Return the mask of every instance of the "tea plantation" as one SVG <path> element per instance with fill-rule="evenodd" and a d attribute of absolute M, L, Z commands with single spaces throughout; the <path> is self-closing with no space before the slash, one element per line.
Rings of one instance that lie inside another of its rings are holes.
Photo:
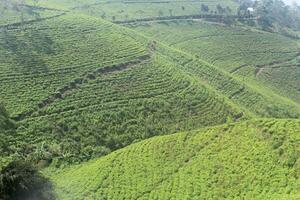
<path fill-rule="evenodd" d="M 55 193 L 57 199 L 104 199 L 108 200 L 129 199 L 179 199 L 256 199 L 300 199 L 300 67 L 300 45 L 299 38 L 280 32 L 280 27 L 265 29 L 255 25 L 263 18 L 259 6 L 264 0 L 257 2 L 257 11 L 242 13 L 249 6 L 245 0 L 206 1 L 202 0 L 133 1 L 121 0 L 0 0 L 0 199 L 6 200 L 21 193 L 18 188 L 30 196 L 41 195 L 46 200 Z M 41 180 L 45 180 L 48 194 L 39 193 L 43 188 L 31 188 Z M 296 28 L 285 27 L 286 31 L 292 33 L 300 32 Z M 27 179 L 33 173 L 37 179 Z M 27 168 L 18 165 L 26 163 Z"/>
<path fill-rule="evenodd" d="M 168 136 L 156 137 L 130 146 L 99 159 L 93 160 L 85 164 L 65 169 L 52 176 L 52 180 L 57 184 L 57 194 L 60 199 L 254 199 L 298 199 L 299 195 L 299 138 L 300 120 L 255 120 L 234 124 L 230 124 L 188 132 L 180 133 Z"/>

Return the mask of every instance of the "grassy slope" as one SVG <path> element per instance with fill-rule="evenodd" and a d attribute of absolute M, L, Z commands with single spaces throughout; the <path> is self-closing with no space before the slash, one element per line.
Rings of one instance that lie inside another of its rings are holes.
<path fill-rule="evenodd" d="M 91 161 L 82 165 L 69 168 L 52 175 L 52 179 L 56 184 L 56 190 L 60 199 L 192 199 L 241 199 L 295 199 L 299 198 L 300 145 L 299 141 L 300 121 L 296 120 L 257 120 L 219 126 L 186 133 L 180 133 L 172 135 L 152 138 L 132 145 L 102 158 Z"/>
<path fill-rule="evenodd" d="M 180 70 L 180 62 L 175 62 L 168 56 L 161 54 L 154 43 L 130 30 L 93 17 L 79 15 L 67 14 L 67 15 L 35 23 L 28 24 L 21 28 L 6 30 L 0 37 L 1 80 L 0 91 L 2 100 L 16 119 L 25 119 L 19 122 L 18 134 L 12 141 L 11 148 L 23 156 L 34 155 L 35 161 L 56 159 L 67 162 L 78 162 L 102 155 L 136 141 L 156 135 L 188 130 L 208 125 L 220 124 L 243 117 L 250 117 L 247 112 L 242 116 L 238 115 L 242 110 L 210 87 Z M 137 60 L 140 64 L 124 64 Z M 110 72 L 100 71 L 108 68 L 114 71 Z M 128 66 L 127 70 L 117 66 Z"/>
<path fill-rule="evenodd" d="M 299 83 L 297 76 L 300 72 L 297 59 L 299 59 L 299 42 L 276 34 L 246 29 L 242 27 L 230 27 L 218 24 L 202 22 L 184 21 L 186 22 L 172 22 L 150 23 L 132 27 L 136 30 L 140 31 L 173 47 L 194 55 L 200 59 L 204 60 L 239 77 L 254 87 L 258 89 L 264 94 L 269 94 L 272 90 L 275 95 L 278 94 L 298 103 L 300 102 Z M 281 84 L 283 82 L 286 84 Z"/>
<path fill-rule="evenodd" d="M 79 77 L 86 73 L 92 72 L 99 68 L 117 63 L 129 61 L 148 54 L 146 47 L 147 43 L 141 43 L 130 37 L 131 33 L 101 20 L 79 15 L 69 15 L 26 25 L 25 26 L 7 30 L 0 33 L 0 67 L 1 71 L 0 76 L 0 93 L 4 104 L 12 116 L 35 109 L 38 103 Z"/>
<path fill-rule="evenodd" d="M 264 117 L 289 118 L 299 118 L 300 106 L 296 103 L 275 93 L 271 90 L 262 89 L 254 84 L 248 84 L 245 80 L 235 76 L 224 70 L 216 67 L 196 57 L 174 48 L 171 48 L 163 44 L 159 50 L 172 59 L 181 64 L 179 66 L 181 70 L 203 83 L 208 85 L 210 88 L 219 92 L 219 94 L 223 95 L 231 101 L 243 108 L 245 113 L 252 113 L 257 116 Z"/>

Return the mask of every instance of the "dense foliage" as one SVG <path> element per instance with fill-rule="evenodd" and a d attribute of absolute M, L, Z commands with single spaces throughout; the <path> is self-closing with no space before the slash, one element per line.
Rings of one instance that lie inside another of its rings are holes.
<path fill-rule="evenodd" d="M 82 165 L 69 168 L 55 174 L 51 179 L 57 184 L 56 191 L 60 199 L 173 199 L 286 199 L 299 199 L 299 189 L 300 145 L 299 140 L 300 120 L 257 120 L 234 124 L 230 124 L 191 132 L 153 138 L 130 146 L 102 158 L 91 161 Z"/>
<path fill-rule="evenodd" d="M 287 7 L 279 0 L 252 1 L 248 0 L 169 0 L 165 1 L 129 0 L 0 0 L 0 199 L 53 199 L 52 184 L 38 172 L 37 167 L 49 176 L 55 185 L 58 199 L 251 199 L 299 199 L 299 183 L 300 82 L 299 6 Z"/>
<path fill-rule="evenodd" d="M 285 28 L 290 28 L 300 30 L 300 7 L 296 4 L 289 6 L 285 4 L 282 0 L 259 0 L 261 1 L 255 0 L 256 1 L 248 0 L 240 0 L 239 3 L 240 5 L 238 9 L 238 14 L 241 16 L 247 16 L 251 15 L 257 19 L 257 23 L 265 30 L 270 30 L 278 28 L 280 29 Z M 248 8 L 253 8 L 253 10 L 250 14 Z"/>
<path fill-rule="evenodd" d="M 25 161 L 13 161 L 0 171 L 0 196 L 1 200 L 49 200 L 54 199 L 54 195 L 52 189 L 52 184 L 38 172 L 36 168 L 29 163 Z"/>

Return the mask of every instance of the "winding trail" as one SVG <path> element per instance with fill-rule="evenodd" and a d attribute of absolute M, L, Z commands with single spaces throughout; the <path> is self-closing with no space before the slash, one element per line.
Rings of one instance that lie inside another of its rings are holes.
<path fill-rule="evenodd" d="M 280 68 L 280 65 L 289 64 L 289 62 L 290 62 L 298 58 L 299 56 L 300 58 L 300 52 L 298 53 L 292 58 L 288 59 L 284 61 L 275 61 L 267 64 L 254 66 L 256 67 L 255 73 L 255 77 L 257 77 L 262 74 L 265 69 L 268 68 Z M 295 66 L 298 66 L 296 63 Z"/>

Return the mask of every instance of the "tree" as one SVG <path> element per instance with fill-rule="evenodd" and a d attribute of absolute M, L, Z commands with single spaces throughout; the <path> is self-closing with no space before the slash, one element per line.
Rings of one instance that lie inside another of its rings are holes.
<path fill-rule="evenodd" d="M 218 13 L 222 15 L 223 14 L 225 13 L 225 10 L 219 3 L 216 7 Z"/>
<path fill-rule="evenodd" d="M 201 4 L 201 12 L 208 13 L 209 11 L 209 7 L 207 5 L 203 4 Z"/>
<path fill-rule="evenodd" d="M 1 170 L 0 175 L 0 193 L 1 199 L 6 200 L 50 200 L 55 199 L 55 197 L 52 190 L 52 186 L 50 182 L 38 172 L 38 170 L 26 161 L 14 161 L 9 164 L 3 169 Z"/>
<path fill-rule="evenodd" d="M 158 17 L 162 17 L 164 14 L 162 10 L 159 10 L 158 15 L 160 16 Z"/>

